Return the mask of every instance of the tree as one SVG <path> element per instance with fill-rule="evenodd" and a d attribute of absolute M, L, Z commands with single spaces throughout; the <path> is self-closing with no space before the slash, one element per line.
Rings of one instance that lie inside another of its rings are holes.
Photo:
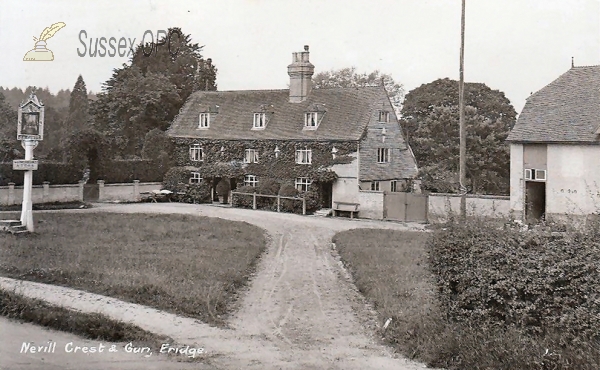
<path fill-rule="evenodd" d="M 179 28 L 169 28 L 170 42 L 162 38 L 153 49 L 149 44 L 136 46 L 131 63 L 113 71 L 113 76 L 103 85 L 103 92 L 97 95 L 97 100 L 91 104 L 95 128 L 105 133 L 112 138 L 112 144 L 116 152 L 123 156 L 139 156 L 142 151 L 146 133 L 154 129 L 165 130 L 188 98 L 194 91 L 202 89 L 216 90 L 216 67 L 211 63 L 205 62 L 201 54 L 202 47 L 192 42 L 190 35 L 183 34 Z"/>
<path fill-rule="evenodd" d="M 407 139 L 415 155 L 423 181 L 423 188 L 435 192 L 458 192 L 459 140 L 458 82 L 446 78 L 437 80 L 414 89 L 407 94 L 402 109 L 402 120 Z M 465 122 L 467 130 L 467 185 L 472 193 L 507 194 L 509 190 L 510 155 L 508 146 L 504 141 L 516 120 L 516 112 L 502 91 L 492 90 L 483 83 L 466 83 L 465 88 Z"/>
<path fill-rule="evenodd" d="M 402 107 L 402 101 L 404 97 L 404 90 L 402 85 L 395 82 L 390 74 L 383 74 L 376 70 L 370 73 L 357 73 L 355 67 L 343 68 L 343 69 L 320 72 L 312 77 L 313 87 L 317 89 L 322 88 L 349 87 L 381 86 L 382 80 L 391 102 L 398 115 Z"/>
<path fill-rule="evenodd" d="M 0 92 L 0 162 L 6 162 L 20 157 L 20 147 L 19 143 L 16 139 L 17 135 L 17 113 L 9 104 L 6 100 L 4 95 Z"/>
<path fill-rule="evenodd" d="M 87 90 L 85 83 L 81 75 L 79 75 L 74 86 L 73 90 L 70 95 L 69 108 L 69 114 L 67 120 L 65 129 L 67 134 L 71 134 L 77 131 L 80 131 L 88 126 L 89 116 L 89 104 Z"/>

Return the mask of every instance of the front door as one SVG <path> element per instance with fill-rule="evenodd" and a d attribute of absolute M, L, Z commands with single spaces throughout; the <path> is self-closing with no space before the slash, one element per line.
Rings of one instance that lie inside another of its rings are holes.
<path fill-rule="evenodd" d="M 327 182 L 325 183 L 321 183 L 321 206 L 324 208 L 332 208 L 332 189 L 333 183 L 331 182 Z"/>
<path fill-rule="evenodd" d="M 545 213 L 546 187 L 546 183 L 544 182 L 526 181 L 526 216 L 526 223 L 533 224 L 543 220 Z"/>

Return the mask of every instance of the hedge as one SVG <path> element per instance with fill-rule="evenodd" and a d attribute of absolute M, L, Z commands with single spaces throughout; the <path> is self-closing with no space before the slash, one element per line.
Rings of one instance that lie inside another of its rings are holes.
<path fill-rule="evenodd" d="M 48 162 L 39 160 L 38 165 L 38 170 L 33 171 L 33 185 L 41 185 L 46 181 L 52 184 L 75 184 L 83 178 L 84 170 L 81 165 L 58 162 Z M 24 171 L 16 171 L 12 170 L 12 162 L 8 163 L 0 163 L 0 186 L 7 186 L 11 181 L 17 186 L 22 186 L 24 179 Z"/>
<path fill-rule="evenodd" d="M 465 225 L 452 225 L 434 234 L 429 243 L 431 266 L 437 280 L 438 293 L 442 307 L 451 320 L 477 327 L 516 327 L 536 336 L 549 332 L 561 332 L 565 341 L 580 340 L 599 340 L 600 314 L 600 235 L 597 231 L 560 235 L 546 231 L 521 232 L 511 228 L 500 229 L 478 223 L 469 223 Z"/>
<path fill-rule="evenodd" d="M 160 161 L 146 160 L 116 160 L 108 161 L 100 161 L 96 176 L 98 180 L 103 180 L 107 183 L 129 183 L 136 179 L 142 182 L 162 182 L 165 175 L 169 169 L 165 164 Z"/>

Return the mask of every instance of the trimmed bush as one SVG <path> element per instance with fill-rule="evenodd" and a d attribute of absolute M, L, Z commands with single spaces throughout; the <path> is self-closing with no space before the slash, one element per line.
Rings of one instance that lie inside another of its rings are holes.
<path fill-rule="evenodd" d="M 193 204 L 202 203 L 209 203 L 211 200 L 211 189 L 209 184 L 203 182 L 199 184 L 191 184 L 186 186 L 185 193 L 182 200 L 187 203 L 195 203 Z"/>
<path fill-rule="evenodd" d="M 56 162 L 51 162 L 39 161 L 38 170 L 33 171 L 33 185 L 41 185 L 45 180 L 53 184 L 75 184 L 83 178 L 84 170 L 79 164 Z M 12 163 L 0 163 L 0 186 L 5 186 L 12 181 L 17 186 L 22 186 L 24 178 L 24 171 L 12 171 Z"/>
<path fill-rule="evenodd" d="M 265 195 L 277 195 L 280 187 L 280 183 L 270 177 L 259 182 L 257 188 L 257 193 Z M 276 198 L 262 197 L 257 197 L 257 208 L 262 209 L 276 210 L 277 207 L 276 204 L 277 203 Z"/>
<path fill-rule="evenodd" d="M 304 192 L 303 196 L 306 200 L 306 210 L 307 214 L 313 213 L 321 208 L 321 203 L 320 190 L 317 184 L 313 183 L 309 188 L 308 192 Z"/>
<path fill-rule="evenodd" d="M 180 184 L 188 184 L 191 176 L 191 171 L 183 167 L 171 167 L 165 174 L 163 178 L 163 189 L 169 190 L 174 192 L 178 192 L 184 190 L 180 188 Z"/>
<path fill-rule="evenodd" d="M 302 213 L 302 201 L 296 201 L 288 199 L 281 199 L 280 208 L 282 212 Z M 294 185 L 288 183 L 284 183 L 279 190 L 279 195 L 287 197 L 298 197 L 299 192 Z"/>
<path fill-rule="evenodd" d="M 232 202 L 234 207 L 246 208 L 253 209 L 253 196 L 249 195 L 235 195 Z M 256 192 L 256 187 L 248 186 L 241 186 L 234 190 L 234 192 L 248 193 L 252 193 Z"/>
<path fill-rule="evenodd" d="M 107 183 L 129 183 L 136 179 L 142 182 L 161 182 L 169 168 L 168 158 L 160 157 L 159 159 L 153 160 L 125 160 L 101 161 L 98 170 L 97 178 L 103 180 Z"/>

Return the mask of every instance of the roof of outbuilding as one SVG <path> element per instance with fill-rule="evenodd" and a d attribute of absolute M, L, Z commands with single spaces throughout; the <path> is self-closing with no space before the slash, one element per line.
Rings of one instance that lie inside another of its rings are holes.
<path fill-rule="evenodd" d="M 514 127 L 506 140 L 512 142 L 565 143 L 573 143 L 600 144 L 600 137 L 596 132 L 600 125 L 600 66 L 587 66 L 585 67 L 574 67 L 534 94 L 529 97 Z"/>
<path fill-rule="evenodd" d="M 184 105 L 168 131 L 169 136 L 195 138 L 241 140 L 247 139 L 314 140 L 360 140 L 364 134 L 374 109 L 379 109 L 389 101 L 384 87 L 375 87 L 312 89 L 306 101 L 299 103 L 289 103 L 289 90 L 256 90 L 209 92 L 201 91 L 193 93 Z M 317 130 L 303 130 L 305 113 L 315 111 L 325 112 Z M 253 129 L 253 113 L 266 112 L 268 120 L 265 129 Z M 213 112 L 210 121 L 210 129 L 198 129 L 200 112 Z"/>

